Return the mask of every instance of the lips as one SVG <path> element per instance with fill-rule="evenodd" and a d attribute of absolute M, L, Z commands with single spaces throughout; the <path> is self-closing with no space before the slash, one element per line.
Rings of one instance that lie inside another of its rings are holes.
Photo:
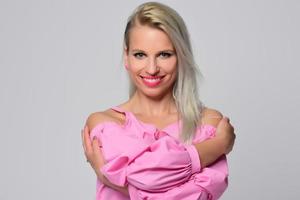
<path fill-rule="evenodd" d="M 164 76 L 141 76 L 142 79 L 144 84 L 149 87 L 154 87 L 160 84 Z"/>

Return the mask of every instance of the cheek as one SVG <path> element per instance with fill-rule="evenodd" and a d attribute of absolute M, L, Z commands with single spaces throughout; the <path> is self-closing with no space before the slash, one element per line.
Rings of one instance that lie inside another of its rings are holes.
<path fill-rule="evenodd" d="M 176 72 L 177 68 L 177 59 L 170 59 L 166 60 L 162 60 L 160 63 L 160 66 L 166 71 L 164 72 L 171 73 Z"/>
<path fill-rule="evenodd" d="M 136 76 L 139 75 L 144 67 L 143 68 L 143 63 L 135 61 L 133 61 L 129 63 L 129 66 L 127 71 L 129 74 L 132 80 L 139 78 Z"/>
<path fill-rule="evenodd" d="M 137 71 L 141 69 L 146 66 L 146 62 L 147 63 L 145 59 L 144 60 L 132 59 L 134 58 L 128 60 L 128 62 L 129 66 L 132 71 Z"/>

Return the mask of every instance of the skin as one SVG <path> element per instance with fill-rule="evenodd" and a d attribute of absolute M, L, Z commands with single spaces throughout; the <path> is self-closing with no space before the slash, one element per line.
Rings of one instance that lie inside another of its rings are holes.
<path fill-rule="evenodd" d="M 164 109 L 162 108 L 170 103 L 174 107 L 174 101 L 171 94 L 172 87 L 176 79 L 177 69 L 177 58 L 175 50 L 169 38 L 163 31 L 146 26 L 139 26 L 134 27 L 131 31 L 129 48 L 125 48 L 124 61 L 126 66 L 128 66 L 128 72 L 132 80 L 138 89 L 137 92 L 138 97 L 134 97 L 134 100 L 147 101 L 143 104 L 147 106 L 143 113 L 146 111 L 146 115 L 157 115 L 163 113 Z M 164 76 L 159 87 L 151 88 L 143 84 L 141 76 Z"/>
<path fill-rule="evenodd" d="M 137 87 L 135 94 L 126 102 L 118 106 L 123 109 L 132 112 L 142 122 L 154 124 L 158 129 L 162 129 L 168 125 L 179 121 L 178 114 L 172 94 L 172 88 L 176 79 L 177 73 L 177 59 L 176 52 L 169 38 L 163 31 L 147 26 L 138 25 L 131 29 L 129 47 L 124 49 L 124 62 L 131 79 Z M 228 154 L 233 148 L 235 136 L 233 126 L 229 123 L 229 119 L 225 117 L 218 111 L 213 109 L 205 108 L 202 116 L 201 123 L 213 125 L 217 128 L 216 137 L 196 144 L 194 144 L 199 154 L 199 157 L 202 168 L 212 163 L 223 154 Z M 123 125 L 125 116 L 110 109 L 104 111 L 93 113 L 88 117 L 85 128 L 82 132 L 82 138 L 85 155 L 95 172 L 100 181 L 106 185 L 128 196 L 128 191 L 126 187 L 119 187 L 109 182 L 102 174 L 100 169 L 105 163 L 100 146 L 101 142 L 96 139 L 90 140 L 89 131 L 98 124 L 107 121 L 112 121 Z M 143 82 L 141 76 L 164 76 L 160 85 L 154 88 L 146 86 Z"/>

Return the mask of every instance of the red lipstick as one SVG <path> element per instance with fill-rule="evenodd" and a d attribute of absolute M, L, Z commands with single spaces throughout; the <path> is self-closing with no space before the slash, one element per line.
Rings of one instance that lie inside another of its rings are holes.
<path fill-rule="evenodd" d="M 155 87 L 161 83 L 162 79 L 165 76 L 141 76 L 142 79 L 144 84 L 149 87 Z"/>

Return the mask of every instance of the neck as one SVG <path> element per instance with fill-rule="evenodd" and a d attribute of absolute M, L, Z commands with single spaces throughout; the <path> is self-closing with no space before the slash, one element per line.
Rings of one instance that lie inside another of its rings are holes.
<path fill-rule="evenodd" d="M 129 104 L 133 113 L 141 114 L 140 113 L 147 116 L 162 116 L 177 112 L 175 101 L 173 97 L 172 92 L 167 93 L 161 97 L 157 97 L 153 98 L 145 95 L 141 93 L 137 90 L 130 100 L 129 99 Z"/>

